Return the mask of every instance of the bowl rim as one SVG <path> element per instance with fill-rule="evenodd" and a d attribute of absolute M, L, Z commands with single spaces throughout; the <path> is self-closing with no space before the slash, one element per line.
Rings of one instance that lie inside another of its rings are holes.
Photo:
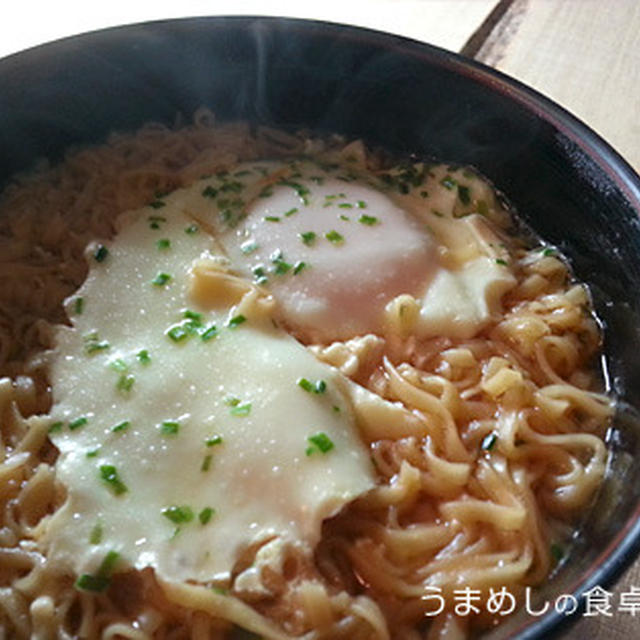
<path fill-rule="evenodd" d="M 149 20 L 105 27 L 66 36 L 23 49 L 0 58 L 0 78 L 8 67 L 31 56 L 44 55 L 50 50 L 68 45 L 87 46 L 94 38 L 140 30 L 166 29 L 175 25 L 199 27 L 204 26 L 222 28 L 227 24 L 263 25 L 267 28 L 293 29 L 302 32 L 317 31 L 328 37 L 347 38 L 418 59 L 427 64 L 464 77 L 512 100 L 527 112 L 551 125 L 555 131 L 564 136 L 605 174 L 624 196 L 631 208 L 640 216 L 640 176 L 623 156 L 595 130 L 554 100 L 516 78 L 476 60 L 427 42 L 381 30 L 325 20 L 280 16 L 226 15 L 203 15 Z M 571 594 L 580 604 L 572 614 L 559 613 L 551 606 L 549 612 L 528 623 L 524 623 L 512 636 L 524 640 L 554 636 L 576 622 L 584 606 L 584 594 L 597 586 L 610 586 L 640 555 L 640 502 L 610 543 L 591 564 L 591 569 L 578 578 L 571 589 Z"/>

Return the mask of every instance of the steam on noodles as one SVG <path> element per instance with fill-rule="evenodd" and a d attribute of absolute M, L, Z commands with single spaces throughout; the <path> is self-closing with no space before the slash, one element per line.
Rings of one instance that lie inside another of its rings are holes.
<path fill-rule="evenodd" d="M 487 595 L 503 586 L 517 597 L 527 585 L 539 585 L 555 567 L 578 515 L 590 504 L 603 478 L 608 454 L 603 439 L 612 409 L 593 363 L 601 342 L 585 287 L 575 281 L 554 249 L 524 237 L 488 183 L 468 169 L 418 162 L 396 164 L 354 143 L 217 123 L 203 110 L 191 125 L 171 129 L 151 124 L 134 135 L 113 135 L 106 146 L 70 153 L 64 163 L 20 178 L 5 191 L 0 219 L 0 584 L 0 625 L 8 637 L 231 638 L 241 628 L 267 638 L 439 638 L 471 634 L 494 623 L 488 613 L 455 616 L 453 592 L 466 586 Z M 436 616 L 428 596 L 437 587 L 447 606 Z"/>

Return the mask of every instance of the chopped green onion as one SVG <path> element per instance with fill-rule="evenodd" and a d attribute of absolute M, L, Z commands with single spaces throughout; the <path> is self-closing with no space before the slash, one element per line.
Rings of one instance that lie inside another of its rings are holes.
<path fill-rule="evenodd" d="M 265 221 L 272 222 L 280 222 L 281 218 L 278 216 L 267 216 L 263 217 L 264 222 Z"/>
<path fill-rule="evenodd" d="M 110 581 L 107 578 L 99 576 L 95 576 L 88 574 L 82 574 L 76 581 L 74 585 L 76 589 L 98 593 L 104 591 L 108 586 Z"/>
<path fill-rule="evenodd" d="M 117 358 L 109 363 L 109 367 L 115 371 L 118 371 L 122 373 L 129 370 L 129 365 L 121 358 Z"/>
<path fill-rule="evenodd" d="M 227 324 L 228 328 L 234 329 L 245 322 L 246 322 L 246 318 L 243 314 L 239 314 L 230 319 Z"/>
<path fill-rule="evenodd" d="M 378 224 L 379 222 L 378 218 L 377 218 L 373 216 L 365 215 L 364 214 L 359 217 L 358 221 L 361 223 L 366 225 L 371 226 Z"/>
<path fill-rule="evenodd" d="M 100 447 L 97 448 L 92 450 L 91 450 L 86 453 L 86 457 L 89 458 L 97 457 L 98 453 L 99 455 Z"/>
<path fill-rule="evenodd" d="M 183 505 L 181 506 L 173 505 L 162 510 L 162 515 L 163 515 L 172 522 L 176 524 L 181 524 L 191 522 L 194 518 L 194 514 L 192 510 L 189 506 Z"/>
<path fill-rule="evenodd" d="M 109 350 L 110 346 L 109 342 L 105 341 L 91 340 L 85 344 L 85 350 L 87 354 L 92 354 L 100 351 Z"/>
<path fill-rule="evenodd" d="M 167 204 L 166 203 L 160 200 L 156 200 L 149 203 L 150 204 L 148 205 L 154 209 L 158 209 L 163 207 Z"/>
<path fill-rule="evenodd" d="M 244 243 L 240 247 L 243 254 L 247 255 L 253 252 L 259 248 L 259 245 L 254 241 L 248 241 Z"/>
<path fill-rule="evenodd" d="M 61 421 L 57 421 L 52 424 L 51 425 L 48 430 L 48 433 L 55 433 L 61 431 L 65 423 Z"/>
<path fill-rule="evenodd" d="M 449 190 L 453 190 L 457 184 L 455 180 L 449 175 L 447 175 L 441 180 L 440 184 Z"/>
<path fill-rule="evenodd" d="M 98 521 L 92 529 L 90 533 L 89 539 L 89 543 L 93 545 L 98 545 L 102 540 L 103 533 L 103 529 L 102 525 Z"/>
<path fill-rule="evenodd" d="M 339 218 L 340 219 L 344 221 L 350 222 L 350 218 L 348 216 L 344 215 L 340 215 Z"/>
<path fill-rule="evenodd" d="M 340 413 L 341 410 L 339 406 L 335 405 L 332 408 L 335 413 Z"/>
<path fill-rule="evenodd" d="M 306 197 L 310 192 L 308 188 L 296 182 L 282 179 L 277 183 L 279 184 L 290 187 L 295 190 L 297 194 L 300 198 L 304 205 L 308 205 L 308 200 Z"/>
<path fill-rule="evenodd" d="M 332 230 L 326 233 L 325 234 L 325 238 L 331 242 L 335 244 L 340 244 L 344 242 L 344 237 L 339 233 L 335 230 Z"/>
<path fill-rule="evenodd" d="M 70 422 L 68 426 L 70 430 L 76 430 L 84 426 L 88 423 L 88 418 L 84 416 L 82 416 Z"/>
<path fill-rule="evenodd" d="M 165 250 L 169 249 L 171 245 L 171 241 L 167 238 L 163 238 L 156 241 L 156 245 L 159 250 Z"/>
<path fill-rule="evenodd" d="M 352 209 L 353 207 L 353 205 L 349 203 L 341 203 L 337 205 L 339 208 L 348 209 Z"/>
<path fill-rule="evenodd" d="M 220 192 L 232 192 L 237 193 L 241 191 L 244 187 L 243 183 L 236 181 L 229 182 L 225 182 L 220 188 Z"/>
<path fill-rule="evenodd" d="M 286 217 L 289 217 L 293 215 L 299 211 L 299 209 L 297 208 L 292 208 L 284 213 L 285 218 Z"/>
<path fill-rule="evenodd" d="M 499 258 L 495 260 L 496 264 L 503 266 L 507 266 L 508 264 L 506 260 L 502 259 Z"/>
<path fill-rule="evenodd" d="M 237 404 L 230 409 L 230 414 L 233 416 L 240 416 L 244 417 L 250 414 L 253 403 L 247 402 L 243 404 Z"/>
<path fill-rule="evenodd" d="M 203 316 L 201 313 L 197 312 L 187 309 L 186 308 L 183 312 L 183 317 L 198 322 L 202 327 L 201 323 Z"/>
<path fill-rule="evenodd" d="M 127 420 L 122 422 L 121 422 L 110 429 L 114 433 L 122 432 L 127 430 L 130 426 L 131 422 Z"/>
<path fill-rule="evenodd" d="M 262 198 L 270 197 L 273 193 L 273 188 L 271 185 L 264 187 L 259 194 L 259 197 Z"/>
<path fill-rule="evenodd" d="M 109 253 L 108 249 L 104 245 L 100 244 L 94 253 L 94 259 L 100 263 L 104 261 L 107 257 Z"/>
<path fill-rule="evenodd" d="M 218 190 L 213 187 L 214 186 L 208 185 L 201 192 L 203 197 L 211 198 L 215 198 L 218 194 Z"/>
<path fill-rule="evenodd" d="M 492 450 L 498 438 L 496 434 L 492 432 L 483 438 L 480 445 L 481 449 L 488 451 Z"/>
<path fill-rule="evenodd" d="M 144 349 L 139 351 L 136 355 L 136 357 L 140 363 L 144 365 L 148 365 L 151 361 L 151 358 L 149 354 L 148 350 Z"/>
<path fill-rule="evenodd" d="M 207 342 L 214 338 L 218 335 L 218 331 L 216 325 L 212 325 L 206 329 L 202 332 L 200 337 L 202 341 Z"/>
<path fill-rule="evenodd" d="M 277 275 L 284 275 L 292 269 L 293 265 L 292 265 L 281 258 L 277 258 L 272 261 L 275 266 L 274 273 Z"/>
<path fill-rule="evenodd" d="M 318 451 L 321 453 L 325 454 L 334 448 L 334 444 L 327 434 L 323 432 L 320 432 L 309 437 L 308 440 L 312 445 L 306 449 L 306 455 L 309 456 Z"/>
<path fill-rule="evenodd" d="M 319 380 L 312 384 L 308 379 L 304 378 L 297 379 L 297 384 L 304 390 L 310 393 L 321 394 L 325 392 L 327 386 L 325 380 Z"/>
<path fill-rule="evenodd" d="M 153 285 L 158 286 L 163 286 L 168 283 L 171 279 L 170 275 L 166 273 L 160 272 L 155 277 L 152 281 L 151 281 Z"/>
<path fill-rule="evenodd" d="M 171 327 L 166 331 L 166 335 L 174 342 L 181 342 L 190 336 L 191 332 L 188 327 L 183 323 Z"/>
<path fill-rule="evenodd" d="M 312 231 L 308 231 L 310 232 L 304 232 L 299 234 L 300 237 L 303 243 L 308 246 L 311 246 L 314 242 L 316 238 L 316 233 Z"/>
<path fill-rule="evenodd" d="M 179 432 L 180 426 L 179 422 L 175 421 L 163 421 L 160 426 L 160 431 L 163 436 L 170 436 L 177 435 Z"/>
<path fill-rule="evenodd" d="M 469 205 L 471 202 L 471 196 L 469 187 L 460 185 L 458 185 L 458 196 L 461 202 L 465 205 Z"/>
<path fill-rule="evenodd" d="M 192 224 L 185 228 L 185 233 L 192 235 L 198 232 L 199 228 L 196 224 Z"/>
<path fill-rule="evenodd" d="M 215 513 L 215 510 L 209 507 L 206 507 L 199 513 L 198 518 L 202 525 L 206 525 L 210 521 L 212 517 Z"/>
<path fill-rule="evenodd" d="M 552 248 L 548 247 L 545 247 L 542 251 L 542 255 L 545 257 L 555 256 L 556 254 L 556 250 Z"/>
<path fill-rule="evenodd" d="M 121 358 L 117 358 L 109 363 L 109 367 L 114 370 L 120 372 L 126 372 L 129 368 L 125 361 Z"/>
<path fill-rule="evenodd" d="M 119 558 L 119 554 L 113 550 L 108 552 L 97 571 L 96 575 L 86 574 L 82 574 L 77 580 L 74 586 L 80 590 L 89 591 L 98 593 L 103 591 L 110 585 L 110 576 Z"/>
<path fill-rule="evenodd" d="M 211 437 L 206 439 L 205 442 L 206 446 L 209 447 L 215 446 L 223 443 L 223 437 L 219 435 L 215 435 Z"/>
<path fill-rule="evenodd" d="M 133 386 L 135 381 L 135 377 L 131 374 L 121 374 L 115 387 L 120 391 L 129 392 Z"/>
<path fill-rule="evenodd" d="M 563 559 L 565 554 L 562 546 L 555 543 L 550 545 L 550 553 L 552 557 L 556 564 L 557 564 Z"/>
<path fill-rule="evenodd" d="M 252 271 L 255 277 L 256 283 L 260 284 L 264 284 L 269 281 L 263 266 L 257 266 L 252 269 Z"/>
<path fill-rule="evenodd" d="M 116 496 L 121 495 L 129 490 L 119 477 L 116 467 L 112 465 L 101 465 L 99 469 L 101 478 L 110 489 Z"/>
<path fill-rule="evenodd" d="M 151 229 L 159 229 L 160 227 L 160 223 L 162 222 L 166 222 L 166 218 L 162 216 L 152 215 L 153 216 L 148 216 L 147 220 L 149 221 L 150 225 L 149 225 Z"/>
<path fill-rule="evenodd" d="M 83 313 L 84 305 L 84 298 L 80 297 L 79 297 L 75 299 L 74 304 L 74 312 L 76 315 L 80 315 Z"/>
<path fill-rule="evenodd" d="M 420 191 L 420 196 L 423 198 L 427 198 L 429 196 L 428 191 L 424 190 Z"/>
<path fill-rule="evenodd" d="M 219 212 L 219 216 L 222 221 L 231 227 L 235 226 L 236 223 L 233 219 L 233 210 L 226 208 Z M 221 200 L 218 204 L 220 205 Z"/>
<path fill-rule="evenodd" d="M 183 316 L 185 319 L 182 324 L 193 334 L 198 332 L 198 330 L 203 328 L 202 318 L 203 318 L 202 314 L 188 310 L 183 311 Z"/>
<path fill-rule="evenodd" d="M 212 459 L 212 455 L 207 455 L 203 460 L 203 462 L 201 466 L 201 472 L 205 472 L 209 471 L 211 464 Z"/>
<path fill-rule="evenodd" d="M 368 207 L 365 201 L 361 200 L 358 200 L 356 204 L 357 208 L 363 209 Z"/>
<path fill-rule="evenodd" d="M 299 261 L 295 263 L 293 270 L 293 275 L 297 275 L 304 269 L 309 265 L 303 261 Z"/>
<path fill-rule="evenodd" d="M 115 551 L 111 550 L 106 555 L 98 570 L 98 574 L 107 576 L 112 573 L 119 558 L 119 554 Z"/>

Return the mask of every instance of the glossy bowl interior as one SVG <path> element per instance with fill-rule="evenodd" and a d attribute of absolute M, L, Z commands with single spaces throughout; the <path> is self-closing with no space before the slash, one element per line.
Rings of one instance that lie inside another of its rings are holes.
<path fill-rule="evenodd" d="M 131 131 L 151 120 L 172 123 L 179 112 L 189 117 L 198 106 L 208 105 L 220 119 L 243 119 L 285 128 L 342 133 L 396 153 L 429 156 L 476 167 L 506 194 L 526 221 L 548 241 L 559 246 L 572 262 L 577 277 L 590 285 L 597 311 L 604 324 L 610 388 L 621 400 L 616 423 L 610 434 L 611 469 L 595 508 L 587 514 L 568 561 L 536 596 L 535 608 L 561 594 L 579 594 L 594 585 L 609 585 L 640 549 L 640 464 L 640 420 L 633 406 L 640 407 L 640 179 L 606 143 L 559 107 L 507 77 L 458 56 L 421 43 L 367 30 L 316 22 L 260 18 L 201 18 L 143 24 L 96 32 L 51 43 L 0 60 L 0 185 L 44 155 L 55 162 L 69 146 L 103 142 L 110 130 Z M 546 616 L 534 617 L 521 613 L 501 625 L 489 637 L 546 637 L 567 618 L 551 610 Z"/>

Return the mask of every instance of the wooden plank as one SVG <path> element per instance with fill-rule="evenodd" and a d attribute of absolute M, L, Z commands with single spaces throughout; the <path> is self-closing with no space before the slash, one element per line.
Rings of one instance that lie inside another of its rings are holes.
<path fill-rule="evenodd" d="M 302 3 L 297 0 L 291 0 L 284 2 L 266 2 L 259 0 L 240 2 L 215 2 L 217 13 L 223 5 L 227 5 L 237 13 L 254 13 L 272 15 L 284 15 L 344 23 L 376 29 L 424 41 L 457 52 L 496 6 L 498 0 L 369 0 L 349 2 Z"/>
<path fill-rule="evenodd" d="M 307 3 L 295 0 L 184 0 L 178 3 L 138 3 L 127 0 L 113 0 L 107 3 L 94 3 L 90 5 L 80 0 L 62 0 L 56 3 L 39 3 L 35 21 L 33 3 L 16 3 L 0 25 L 0 57 L 35 45 L 62 37 L 105 27 L 157 19 L 204 15 L 266 15 L 305 18 L 352 24 L 385 31 L 429 42 L 451 50 L 459 50 L 492 10 L 498 0 L 355 0 L 348 2 L 341 0 L 326 0 L 320 3 Z"/>
<path fill-rule="evenodd" d="M 476 58 L 515 77 L 552 98 L 590 125 L 607 140 L 639 171 L 640 165 L 640 3 L 636 0 L 619 0 L 608 2 L 600 0 L 516 0 L 479 50 Z"/>

